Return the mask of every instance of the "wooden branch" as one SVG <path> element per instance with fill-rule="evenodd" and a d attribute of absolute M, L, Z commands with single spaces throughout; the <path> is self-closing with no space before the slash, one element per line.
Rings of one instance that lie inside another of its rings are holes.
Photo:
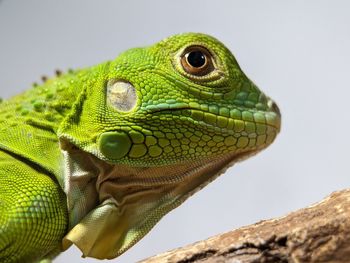
<path fill-rule="evenodd" d="M 252 263 L 263 262 L 296 262 L 300 263 L 307 262 L 324 262 L 341 263 L 350 262 L 350 189 L 333 193 L 322 201 L 318 203 L 291 213 L 283 217 L 259 222 L 255 224 L 237 229 L 208 239 L 149 258 L 140 262 L 144 263 L 169 262 L 173 263 L 212 262 Z"/>

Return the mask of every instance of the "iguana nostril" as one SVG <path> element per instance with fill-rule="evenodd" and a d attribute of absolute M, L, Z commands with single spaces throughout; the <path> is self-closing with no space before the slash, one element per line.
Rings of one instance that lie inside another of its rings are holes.
<path fill-rule="evenodd" d="M 281 114 L 280 110 L 276 103 L 272 100 L 269 100 L 268 103 L 269 110 L 270 109 L 278 115 L 280 116 Z"/>
<path fill-rule="evenodd" d="M 274 101 L 271 108 L 273 109 L 274 113 L 275 112 L 280 116 L 281 115 L 280 110 L 276 103 Z"/>

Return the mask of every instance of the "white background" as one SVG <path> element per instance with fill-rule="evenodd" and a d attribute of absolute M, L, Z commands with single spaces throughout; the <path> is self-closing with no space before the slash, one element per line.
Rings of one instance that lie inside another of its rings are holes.
<path fill-rule="evenodd" d="M 350 6 L 347 1 L 298 0 L 290 1 L 273 0 L 209 1 L 168 1 L 164 0 L 130 1 L 106 0 L 102 1 L 72 0 L 61 1 L 3 0 L 0 4 L 0 86 L 2 96 L 6 98 L 30 87 L 32 82 L 39 81 L 42 74 L 52 76 L 56 68 L 63 69 L 84 67 L 112 59 L 122 51 L 132 47 L 149 45 L 175 33 L 192 31 L 212 34 L 223 42 L 232 50 L 246 74 L 263 90 L 277 102 L 283 115 L 283 129 L 275 143 L 261 154 L 235 166 L 203 190 L 191 198 L 183 205 L 169 214 L 141 241 L 126 253 L 112 262 L 134 262 L 143 258 L 263 219 L 279 216 L 317 201 L 333 191 L 348 187 L 350 182 L 349 173 L 350 124 L 349 107 L 350 94 L 349 77 L 350 41 Z M 71 249 L 57 258 L 56 262 L 97 262 L 91 259 L 81 259 L 78 249 Z"/>

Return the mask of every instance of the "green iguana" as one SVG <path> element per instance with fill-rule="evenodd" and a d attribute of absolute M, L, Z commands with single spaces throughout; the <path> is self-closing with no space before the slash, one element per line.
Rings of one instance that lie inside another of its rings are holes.
<path fill-rule="evenodd" d="M 203 34 L 187 33 L 169 37 L 150 47 L 130 49 L 113 60 L 80 70 L 71 70 L 30 89 L 0 104 L 0 262 L 34 262 L 51 259 L 74 243 L 87 256 L 102 259 L 114 258 L 126 251 L 139 240 L 167 213 L 218 176 L 234 163 L 260 151 L 272 143 L 280 129 L 280 113 L 275 103 L 258 89 L 242 71 L 230 51 L 214 38 Z"/>

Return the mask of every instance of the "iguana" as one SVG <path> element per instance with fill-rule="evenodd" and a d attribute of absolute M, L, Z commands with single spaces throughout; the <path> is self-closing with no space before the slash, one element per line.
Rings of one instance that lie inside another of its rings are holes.
<path fill-rule="evenodd" d="M 242 71 L 231 52 L 219 41 L 208 35 L 196 33 L 186 33 L 167 38 L 152 46 L 127 50 L 113 60 L 80 70 L 71 70 L 0 103 L 0 262 L 34 262 L 51 259 L 74 243 L 87 256 L 101 259 L 117 257 L 137 242 L 167 213 L 218 176 L 234 163 L 258 152 L 272 143 L 280 129 L 280 113 L 277 105 L 254 85 Z"/>

